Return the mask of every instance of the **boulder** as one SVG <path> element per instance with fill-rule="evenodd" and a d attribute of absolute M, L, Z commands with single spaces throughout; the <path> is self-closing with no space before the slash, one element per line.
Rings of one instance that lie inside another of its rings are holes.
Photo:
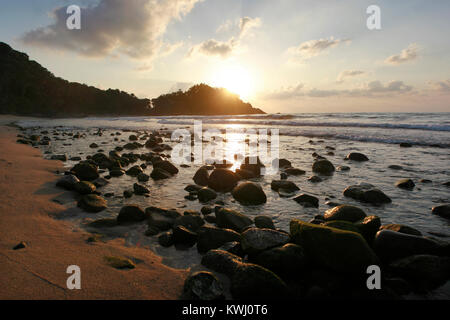
<path fill-rule="evenodd" d="M 109 181 L 104 178 L 100 177 L 91 182 L 95 185 L 96 188 L 100 188 L 105 186 L 110 183 L 109 182 Z"/>
<path fill-rule="evenodd" d="M 224 291 L 222 283 L 218 280 L 216 276 L 210 272 L 203 271 L 199 271 L 189 275 L 185 281 L 183 291 L 184 298 L 188 300 L 201 300 L 206 301 L 219 300 L 224 299 Z"/>
<path fill-rule="evenodd" d="M 234 242 L 228 242 L 219 247 L 218 250 L 221 250 L 229 252 L 243 258 L 245 255 L 245 253 L 242 248 L 240 242 L 236 241 L 232 241 Z"/>
<path fill-rule="evenodd" d="M 310 195 L 304 194 L 302 194 L 298 196 L 293 200 L 305 207 L 311 207 L 318 208 L 319 206 L 319 199 L 316 197 Z"/>
<path fill-rule="evenodd" d="M 218 192 L 230 192 L 236 186 L 238 179 L 236 175 L 231 170 L 225 169 L 219 168 L 221 169 L 215 169 L 210 175 L 208 183 L 208 187 Z"/>
<path fill-rule="evenodd" d="M 217 198 L 217 193 L 212 189 L 207 187 L 201 188 L 203 189 L 198 190 L 197 195 L 200 202 L 207 202 Z"/>
<path fill-rule="evenodd" d="M 170 210 L 153 207 L 149 207 L 145 209 L 145 213 L 148 217 L 148 225 L 155 227 L 163 231 L 168 230 L 172 228 L 174 224 L 176 219 L 182 216 L 180 213 L 174 210 Z"/>
<path fill-rule="evenodd" d="M 267 250 L 260 253 L 253 258 L 254 262 L 259 265 L 270 270 L 285 280 L 303 276 L 303 272 L 308 265 L 308 259 L 302 247 L 292 243 L 287 243 L 285 245 Z"/>
<path fill-rule="evenodd" d="M 291 162 L 289 160 L 285 159 L 279 159 L 278 162 L 278 167 L 281 168 L 288 168 L 292 166 Z"/>
<path fill-rule="evenodd" d="M 295 219 L 290 222 L 290 231 L 292 242 L 303 247 L 308 256 L 312 258 L 314 262 L 323 267 L 329 268 L 335 271 L 345 273 L 351 273 L 359 275 L 365 274 L 368 266 L 378 263 L 378 258 L 361 235 L 357 233 L 308 223 Z"/>
<path fill-rule="evenodd" d="M 397 180 L 396 185 L 395 183 L 396 187 L 404 189 L 412 190 L 415 186 L 414 182 L 410 179 L 402 179 L 398 181 Z"/>
<path fill-rule="evenodd" d="M 387 262 L 403 258 L 408 256 L 424 254 L 429 254 L 433 255 L 438 253 L 441 249 L 440 245 L 436 242 L 430 239 L 424 237 L 406 234 L 389 230 L 381 230 L 376 234 L 373 245 L 375 251 L 382 260 Z"/>
<path fill-rule="evenodd" d="M 136 183 L 134 183 L 133 188 L 134 192 L 136 195 L 140 195 L 149 194 L 150 192 L 150 190 L 146 187 L 140 184 Z"/>
<path fill-rule="evenodd" d="M 194 182 L 198 185 L 202 186 L 206 186 L 208 185 L 209 177 L 209 173 L 205 166 L 199 168 L 195 174 L 193 178 Z"/>
<path fill-rule="evenodd" d="M 136 177 L 137 176 L 144 171 L 142 169 L 140 166 L 136 165 L 137 166 L 134 166 L 127 170 L 126 173 L 128 175 Z"/>
<path fill-rule="evenodd" d="M 295 176 L 303 175 L 307 172 L 301 169 L 295 168 L 288 168 L 283 171 L 288 175 L 292 175 Z"/>
<path fill-rule="evenodd" d="M 262 300 L 266 299 L 275 300 L 282 300 L 288 298 L 288 288 L 284 281 L 268 269 L 254 264 L 239 264 L 231 279 L 230 291 L 234 299 L 239 300 L 246 300 L 251 299 Z"/>
<path fill-rule="evenodd" d="M 355 222 L 355 225 L 366 240 L 369 245 L 371 245 L 374 239 L 376 234 L 381 226 L 381 220 L 378 216 L 372 215 L 368 216 L 363 219 L 359 221 Z"/>
<path fill-rule="evenodd" d="M 418 236 L 422 236 L 422 233 L 418 230 L 414 228 L 405 225 L 399 224 L 388 224 L 380 227 L 379 230 L 389 230 L 406 234 L 414 235 Z"/>
<path fill-rule="evenodd" d="M 202 253 L 208 251 L 212 249 L 216 249 L 227 243 L 236 241 L 240 241 L 240 234 L 230 229 L 224 229 L 211 226 L 203 226 L 197 230 L 198 236 L 197 247 L 198 251 Z"/>
<path fill-rule="evenodd" d="M 210 269 L 217 272 L 222 273 L 229 276 L 233 275 L 237 269 L 243 262 L 242 258 L 236 255 L 226 251 L 221 250 L 217 250 L 213 249 L 215 250 L 210 250 L 203 256 L 201 260 L 201 264 Z"/>
<path fill-rule="evenodd" d="M 290 238 L 288 234 L 286 233 L 270 229 L 250 228 L 241 234 L 241 244 L 242 248 L 246 253 L 251 254 L 256 254 L 268 249 L 275 247 L 281 246 L 289 242 Z"/>
<path fill-rule="evenodd" d="M 197 239 L 197 233 L 196 233 L 181 225 L 178 225 L 173 228 L 173 240 L 174 244 L 179 244 L 187 247 L 191 247 L 192 246 L 196 243 Z"/>
<path fill-rule="evenodd" d="M 360 162 L 369 161 L 369 158 L 365 155 L 361 153 L 355 152 L 351 152 L 346 156 L 345 160 L 349 160 L 356 161 Z"/>
<path fill-rule="evenodd" d="M 67 190 L 72 190 L 74 189 L 76 184 L 80 182 L 80 181 L 75 175 L 69 174 L 67 175 L 65 175 L 58 180 L 56 184 L 56 186 L 63 188 Z"/>
<path fill-rule="evenodd" d="M 251 157 L 246 157 L 240 167 L 241 172 L 242 171 L 246 171 L 251 172 L 251 176 L 254 177 L 258 177 L 262 174 L 262 169 L 266 167 L 264 165 L 261 161 L 259 157 L 255 157 L 253 156 Z"/>
<path fill-rule="evenodd" d="M 169 247 L 173 245 L 174 243 L 173 239 L 173 235 L 172 231 L 167 231 L 169 232 L 162 233 L 158 238 L 158 242 L 161 246 L 165 247 Z"/>
<path fill-rule="evenodd" d="M 73 190 L 82 195 L 85 195 L 94 193 L 96 190 L 96 188 L 94 184 L 90 182 L 86 181 L 81 181 L 77 183 L 76 183 Z"/>
<path fill-rule="evenodd" d="M 275 226 L 273 221 L 271 217 L 260 215 L 254 218 L 254 222 L 256 227 L 258 228 L 262 228 L 275 229 Z"/>
<path fill-rule="evenodd" d="M 356 233 L 360 233 L 359 229 L 352 223 L 347 221 L 337 220 L 334 220 L 326 222 L 322 225 L 329 227 L 347 231 L 355 232 Z"/>
<path fill-rule="evenodd" d="M 79 179 L 83 181 L 91 181 L 97 179 L 99 176 L 98 172 L 98 168 L 94 165 L 86 162 L 82 162 L 74 166 L 71 170 L 78 178 Z"/>
<path fill-rule="evenodd" d="M 99 196 L 94 194 L 87 194 L 89 195 L 84 195 L 78 202 L 78 206 L 87 212 L 92 213 L 97 213 L 102 211 L 106 209 L 107 208 L 107 204 L 106 200 Z"/>
<path fill-rule="evenodd" d="M 380 190 L 376 188 L 372 185 L 364 183 L 357 185 L 353 185 L 346 188 L 343 192 L 344 196 L 352 198 L 360 201 L 365 202 L 376 205 L 390 203 L 393 201 L 389 197 Z"/>
<path fill-rule="evenodd" d="M 171 177 L 170 173 L 160 168 L 154 168 L 151 173 L 150 176 L 152 179 L 157 180 L 167 179 Z"/>
<path fill-rule="evenodd" d="M 300 189 L 296 184 L 291 181 L 283 180 L 273 180 L 271 183 L 271 189 L 277 191 L 280 189 L 286 190 L 288 192 L 294 192 L 300 190 Z"/>
<path fill-rule="evenodd" d="M 355 222 L 364 219 L 366 216 L 365 212 L 361 209 L 355 206 L 349 205 L 340 205 L 338 206 L 333 208 L 326 211 L 325 210 L 324 218 L 326 221 L 339 220 L 351 222 Z"/>
<path fill-rule="evenodd" d="M 167 172 L 172 175 L 177 174 L 179 171 L 172 163 L 166 160 L 162 160 L 164 161 L 156 161 L 153 165 L 154 168 L 158 168 L 163 170 Z"/>
<path fill-rule="evenodd" d="M 147 217 L 147 216 L 143 210 L 138 206 L 134 205 L 129 205 L 122 207 L 117 218 L 117 223 L 120 225 L 129 224 L 144 221 Z"/>
<path fill-rule="evenodd" d="M 235 199 L 239 202 L 243 204 L 252 205 L 258 205 L 266 203 L 267 199 L 266 195 L 260 185 L 253 182 L 243 182 L 238 185 L 232 190 L 232 194 Z"/>
<path fill-rule="evenodd" d="M 150 177 L 150 176 L 142 172 L 139 174 L 138 174 L 137 178 L 139 182 L 145 182 L 149 181 Z"/>
<path fill-rule="evenodd" d="M 314 175 L 312 177 L 311 175 L 308 179 L 308 181 L 312 182 L 313 183 L 318 183 L 323 181 L 323 179 L 318 176 Z"/>
<path fill-rule="evenodd" d="M 254 222 L 250 218 L 236 211 L 229 209 L 223 208 L 219 208 L 215 213 L 217 221 L 217 225 L 222 228 L 228 228 L 240 232 L 244 229 L 252 224 Z"/>
<path fill-rule="evenodd" d="M 198 215 L 184 215 L 175 219 L 173 226 L 173 228 L 177 227 L 178 226 L 182 226 L 192 231 L 197 231 L 200 227 L 204 225 L 204 220 Z"/>
<path fill-rule="evenodd" d="M 434 214 L 440 216 L 444 218 L 450 219 L 450 204 L 446 204 L 444 205 L 436 206 L 432 208 L 432 214 Z"/>
<path fill-rule="evenodd" d="M 312 166 L 312 171 L 323 175 L 332 175 L 335 170 L 335 168 L 333 164 L 328 160 L 324 159 L 320 159 L 320 160 L 315 161 Z"/>

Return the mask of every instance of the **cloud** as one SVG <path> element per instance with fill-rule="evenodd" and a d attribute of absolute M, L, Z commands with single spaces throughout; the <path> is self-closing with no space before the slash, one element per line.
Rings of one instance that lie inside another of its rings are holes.
<path fill-rule="evenodd" d="M 233 27 L 233 22 L 231 20 L 227 20 L 217 28 L 216 32 L 219 33 L 223 32 L 228 31 Z"/>
<path fill-rule="evenodd" d="M 412 61 L 418 58 L 418 48 L 417 44 L 413 43 L 406 47 L 408 48 L 402 50 L 400 54 L 389 56 L 385 61 L 385 63 L 393 65 L 397 65 L 411 61 Z"/>
<path fill-rule="evenodd" d="M 140 59 L 154 58 L 160 54 L 164 54 L 171 45 L 165 44 L 162 39 L 168 25 L 173 20 L 180 19 L 192 10 L 195 4 L 201 0 L 164 0 L 160 1 L 144 0 L 101 0 L 95 5 L 81 8 L 81 30 L 69 30 L 66 26 L 66 20 L 68 16 L 66 12 L 66 7 L 61 7 L 54 10 L 52 14 L 54 20 L 53 24 L 30 31 L 23 35 L 21 39 L 25 44 L 46 47 L 54 49 L 71 51 L 89 57 L 99 57 L 121 53 L 133 58 Z"/>
<path fill-rule="evenodd" d="M 429 83 L 431 90 L 436 91 L 447 93 L 449 93 L 450 91 L 450 79 L 442 81 L 430 81 Z"/>
<path fill-rule="evenodd" d="M 384 84 L 379 81 L 371 81 L 359 87 L 351 89 L 344 89 L 340 90 L 336 89 L 325 89 L 309 88 L 302 84 L 288 87 L 284 87 L 279 90 L 269 93 L 263 95 L 263 98 L 270 100 L 282 100 L 293 99 L 301 97 L 323 98 L 330 97 L 337 97 L 341 96 L 346 97 L 376 97 L 393 95 L 398 94 L 405 94 L 413 91 L 413 87 L 404 83 L 403 81 L 391 81 L 385 84 Z"/>
<path fill-rule="evenodd" d="M 346 78 L 353 77 L 365 74 L 367 73 L 365 71 L 357 70 L 344 70 L 338 75 L 337 80 L 338 83 L 343 83 Z"/>
<path fill-rule="evenodd" d="M 226 41 L 221 41 L 214 39 L 209 39 L 191 47 L 189 51 L 187 56 L 190 57 L 200 54 L 207 56 L 216 56 L 222 58 L 227 58 L 236 52 L 236 51 L 242 43 L 243 39 L 249 35 L 251 30 L 260 26 L 261 26 L 261 18 L 242 17 L 239 21 L 237 25 L 239 29 L 239 33 L 236 37 L 232 37 Z M 219 27 L 218 31 L 227 26 L 227 22 Z"/>
<path fill-rule="evenodd" d="M 288 48 L 287 52 L 292 58 L 292 60 L 300 61 L 300 62 L 322 54 L 328 50 L 326 49 L 332 48 L 344 43 L 348 44 L 352 41 L 348 39 L 335 39 L 331 36 L 330 39 L 311 40 L 304 42 L 297 46 Z"/>

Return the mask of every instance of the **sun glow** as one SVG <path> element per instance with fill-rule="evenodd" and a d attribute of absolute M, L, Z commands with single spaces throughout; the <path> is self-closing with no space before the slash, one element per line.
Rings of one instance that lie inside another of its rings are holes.
<path fill-rule="evenodd" d="M 240 98 L 247 101 L 252 96 L 253 92 L 253 80 L 250 74 L 246 69 L 239 66 L 228 66 L 221 69 L 216 73 L 214 74 L 213 85 L 216 87 L 220 87 L 224 88 L 233 93 L 238 94 Z"/>

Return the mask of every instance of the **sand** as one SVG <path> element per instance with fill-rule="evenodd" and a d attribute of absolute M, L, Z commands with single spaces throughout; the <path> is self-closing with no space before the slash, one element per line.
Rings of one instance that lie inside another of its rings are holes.
<path fill-rule="evenodd" d="M 87 243 L 88 233 L 69 222 L 54 219 L 50 216 L 60 214 L 67 208 L 51 200 L 64 192 L 54 186 L 58 177 L 55 170 L 62 169 L 62 162 L 43 160 L 40 150 L 16 143 L 18 129 L 0 125 L 0 294 L 0 299 L 176 299 L 180 297 L 184 281 L 188 271 L 173 269 L 162 264 L 161 258 L 147 248 L 125 247 L 123 238 L 105 242 Z M 104 256 L 122 256 L 137 261 L 135 270 L 119 270 L 105 264 Z M 65 284 L 70 275 L 65 272 L 69 265 L 78 265 L 81 269 L 81 290 L 69 290 Z M 27 247 L 20 250 L 11 249 L 21 241 L 27 242 Z M 8 119 L 1 117 L 3 123 Z"/>

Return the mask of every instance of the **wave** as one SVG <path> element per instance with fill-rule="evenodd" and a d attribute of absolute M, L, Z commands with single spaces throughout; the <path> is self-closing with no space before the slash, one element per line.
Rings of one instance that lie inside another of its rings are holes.
<path fill-rule="evenodd" d="M 204 118 L 201 123 L 210 124 L 236 124 L 255 125 L 278 126 L 312 127 L 332 127 L 365 128 L 375 128 L 398 129 L 420 130 L 431 131 L 437 131 L 450 132 L 450 125 L 442 124 L 421 124 L 391 123 L 376 123 L 354 122 L 323 122 L 301 121 L 288 121 L 278 120 L 272 121 L 240 119 L 235 118 L 231 119 L 224 119 Z M 185 121 L 188 119 L 196 119 L 191 117 L 183 119 L 175 118 L 169 118 L 159 119 L 158 123 L 162 124 L 179 125 L 192 125 L 194 121 Z"/>

